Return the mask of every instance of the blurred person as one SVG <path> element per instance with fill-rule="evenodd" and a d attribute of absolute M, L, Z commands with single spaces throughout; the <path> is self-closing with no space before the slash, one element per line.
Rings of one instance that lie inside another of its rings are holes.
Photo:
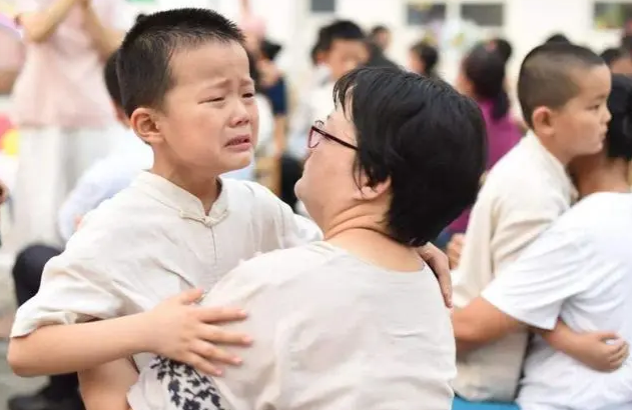
<path fill-rule="evenodd" d="M 390 46 L 392 39 L 392 34 L 390 30 L 386 26 L 382 25 L 377 25 L 371 29 L 368 38 L 370 42 L 378 47 L 382 52 L 386 52 Z"/>
<path fill-rule="evenodd" d="M 632 80 L 622 75 L 614 75 L 608 105 L 612 116 L 602 151 L 595 154 L 576 158 L 569 166 L 581 200 L 557 220 L 543 233 L 476 298 L 464 308 L 454 312 L 453 319 L 459 354 L 494 342 L 511 333 L 534 329 L 536 333 L 526 357 L 517 402 L 521 410 L 580 410 L 591 409 L 608 410 L 632 408 L 632 368 L 626 341 L 632 340 L 632 320 L 629 313 L 632 309 L 632 254 L 628 251 L 632 239 L 632 193 L 627 179 L 632 159 Z M 455 410 L 480 407 L 460 402 L 455 406 Z"/>
<path fill-rule="evenodd" d="M 114 114 L 102 77 L 103 65 L 112 52 L 117 48 L 128 25 L 128 14 L 124 0 L 97 1 L 93 0 L 19 0 L 17 4 L 17 21 L 24 33 L 26 57 L 22 70 L 13 89 L 13 109 L 15 122 L 20 131 L 20 152 L 15 193 L 16 217 L 14 230 L 18 235 L 18 245 L 40 242 L 52 245 L 62 244 L 56 224 L 56 216 L 61 204 L 80 176 L 94 161 L 105 156 L 113 144 L 105 131 L 114 123 Z"/>
<path fill-rule="evenodd" d="M 608 48 L 602 52 L 601 56 L 609 67 L 612 73 L 625 75 L 632 76 L 632 54 L 627 50 L 623 48 Z"/>
<path fill-rule="evenodd" d="M 328 115 L 333 109 L 331 97 L 334 82 L 350 71 L 366 62 L 365 35 L 360 27 L 352 21 L 346 20 L 338 20 L 321 29 L 318 41 L 318 47 L 321 63 L 328 68 L 327 83 L 321 84 L 310 92 L 307 98 L 310 106 L 300 113 L 301 117 L 293 117 L 290 126 L 290 138 L 288 146 L 289 153 L 294 157 L 302 161 L 307 153 L 305 142 L 311 123 Z"/>
<path fill-rule="evenodd" d="M 314 48 L 315 54 L 323 67 L 315 74 L 319 74 L 312 84 L 312 88 L 305 91 L 303 103 L 297 111 L 291 116 L 286 154 L 282 159 L 282 165 L 281 186 L 282 196 L 292 208 L 296 209 L 296 197 L 293 192 L 293 187 L 300 177 L 302 168 L 302 164 L 308 152 L 306 141 L 311 125 L 315 120 L 323 120 L 334 108 L 331 98 L 334 83 L 348 72 L 366 63 L 366 36 L 360 27 L 354 22 L 347 20 L 338 20 L 320 29 L 317 42 Z"/>
<path fill-rule="evenodd" d="M 496 51 L 501 57 L 507 65 L 513 54 L 513 48 L 510 42 L 503 38 L 498 37 L 491 40 L 490 42 L 493 46 Z"/>
<path fill-rule="evenodd" d="M 368 58 L 366 62 L 366 66 L 371 67 L 389 67 L 394 68 L 398 66 L 386 56 L 386 52 L 391 43 L 391 31 L 384 26 L 380 25 L 375 27 L 371 30 L 366 43 L 367 46 Z"/>
<path fill-rule="evenodd" d="M 475 100 L 481 109 L 485 121 L 488 141 L 488 153 L 486 167 L 487 172 L 520 141 L 522 135 L 511 114 L 509 97 L 505 88 L 506 78 L 506 63 L 504 57 L 496 49 L 486 44 L 481 44 L 476 46 L 467 54 L 462 63 L 456 82 L 456 86 L 461 92 Z M 447 227 L 438 241 L 439 248 L 446 246 L 453 234 L 465 232 L 468 225 L 470 210 L 468 209 Z"/>
<path fill-rule="evenodd" d="M 2 55 L 0 58 L 0 95 L 11 93 L 15 81 L 20 72 L 22 66 L 24 62 L 24 47 L 18 33 L 17 29 L 7 28 L 0 25 L 0 50 L 2 50 Z"/>
<path fill-rule="evenodd" d="M 522 140 L 489 171 L 470 216 L 459 266 L 453 273 L 455 306 L 461 309 L 478 297 L 493 280 L 506 272 L 511 273 L 510 265 L 576 201 L 576 191 L 566 169 L 570 162 L 580 156 L 596 154 L 601 151 L 610 118 L 607 102 L 611 84 L 611 75 L 603 60 L 589 49 L 568 43 L 549 43 L 535 48 L 525 58 L 521 67 L 518 82 L 518 94 L 523 115 L 531 130 Z M 516 332 L 494 343 L 460 356 L 457 362 L 459 372 L 454 384 L 455 390 L 463 399 L 473 401 L 512 401 L 515 397 L 528 340 L 527 332 Z"/>
<path fill-rule="evenodd" d="M 438 50 L 426 41 L 420 41 L 412 46 L 409 52 L 409 68 L 416 73 L 428 77 L 438 77 L 436 70 L 439 63 L 439 54 Z"/>

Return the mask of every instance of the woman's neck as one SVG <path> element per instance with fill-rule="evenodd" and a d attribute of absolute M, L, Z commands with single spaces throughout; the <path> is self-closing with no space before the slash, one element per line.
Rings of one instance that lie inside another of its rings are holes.
<path fill-rule="evenodd" d="M 424 265 L 416 249 L 397 242 L 388 235 L 375 216 L 367 216 L 345 220 L 326 229 L 324 235 L 326 241 L 349 252 L 360 259 L 372 264 L 389 270 L 405 272 L 419 271 Z"/>

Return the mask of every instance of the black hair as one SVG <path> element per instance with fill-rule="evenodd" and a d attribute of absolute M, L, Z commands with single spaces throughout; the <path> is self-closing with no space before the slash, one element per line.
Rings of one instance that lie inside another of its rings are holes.
<path fill-rule="evenodd" d="M 620 59 L 626 57 L 628 54 L 628 52 L 622 48 L 609 48 L 605 50 L 600 55 L 607 65 L 610 66 Z"/>
<path fill-rule="evenodd" d="M 621 38 L 621 48 L 622 48 L 628 52 L 632 52 L 632 36 L 631 34 L 627 34 Z"/>
<path fill-rule="evenodd" d="M 612 88 L 608 100 L 608 108 L 612 116 L 608 125 L 608 129 L 605 143 L 607 156 L 610 158 L 622 158 L 628 161 L 632 161 L 632 79 L 624 75 L 618 74 L 613 74 L 612 79 Z"/>
<path fill-rule="evenodd" d="M 160 107 L 166 94 L 174 84 L 170 67 L 170 60 L 176 51 L 193 47 L 212 41 L 223 43 L 235 42 L 244 45 L 244 36 L 235 24 L 221 15 L 209 9 L 183 8 L 158 12 L 141 18 L 126 35 L 119 51 L 117 69 L 122 91 L 124 109 L 127 115 L 131 116 L 134 110 L 141 106 Z"/>
<path fill-rule="evenodd" d="M 563 34 L 559 33 L 555 33 L 546 39 L 545 44 L 550 43 L 558 43 L 571 44 L 571 41 Z"/>
<path fill-rule="evenodd" d="M 390 178 L 391 190 L 391 203 L 385 218 L 388 234 L 397 242 L 411 246 L 423 245 L 435 237 L 465 209 L 474 202 L 479 188 L 479 181 L 486 165 L 486 130 L 481 111 L 473 100 L 460 94 L 446 83 L 438 79 L 425 77 L 396 68 L 364 68 L 354 69 L 338 80 L 334 88 L 334 100 L 353 123 L 356 131 L 358 149 L 354 172 L 358 185 L 360 172 L 365 174 L 371 187 Z"/>
<path fill-rule="evenodd" d="M 260 81 L 260 75 L 259 70 L 257 66 L 257 61 L 255 56 L 254 56 L 250 53 L 248 53 L 248 57 L 250 77 L 251 77 L 254 83 L 254 87 L 257 92 L 260 92 L 261 88 Z"/>
<path fill-rule="evenodd" d="M 427 76 L 432 77 L 436 76 L 436 67 L 439 61 L 439 54 L 437 49 L 424 41 L 420 41 L 414 45 L 411 49 L 415 56 L 424 63 L 425 72 L 420 74 Z"/>
<path fill-rule="evenodd" d="M 502 56 L 498 53 L 496 49 L 484 44 L 479 44 L 473 48 L 465 58 L 463 62 L 463 70 L 466 76 L 472 84 L 476 97 L 493 103 L 492 113 L 492 120 L 498 120 L 506 116 L 509 111 L 510 103 L 505 87 L 506 64 Z"/>
<path fill-rule="evenodd" d="M 261 43 L 260 50 L 261 48 L 261 54 L 264 58 L 268 60 L 273 61 L 282 49 L 282 46 L 267 39 L 263 39 Z"/>
<path fill-rule="evenodd" d="M 532 114 L 536 108 L 544 106 L 554 109 L 562 107 L 578 93 L 578 87 L 575 81 L 576 69 L 585 70 L 591 69 L 605 64 L 604 60 L 589 49 L 569 43 L 548 43 L 535 48 L 525 57 L 520 70 L 518 81 L 518 95 L 524 119 L 528 125 L 532 126 Z"/>
<path fill-rule="evenodd" d="M 382 25 L 377 25 L 372 28 L 370 32 L 370 36 L 373 37 L 385 32 L 389 32 L 389 30 L 386 26 Z"/>
<path fill-rule="evenodd" d="M 110 55 L 110 56 L 107 60 L 104 67 L 104 78 L 107 90 L 109 94 L 111 99 L 115 105 L 122 108 L 123 104 L 120 85 L 118 78 L 117 71 L 117 60 L 118 52 L 116 51 Z"/>
<path fill-rule="evenodd" d="M 348 20 L 338 20 L 329 25 L 322 28 L 319 33 L 319 37 L 317 43 L 319 46 L 319 50 L 324 51 L 329 51 L 336 40 L 352 40 L 365 41 L 366 37 L 361 28 L 353 22 Z"/>
<path fill-rule="evenodd" d="M 508 40 L 501 38 L 496 38 L 492 40 L 492 41 L 497 53 L 498 53 L 506 64 L 507 64 L 511 57 L 513 53 L 513 48 Z"/>

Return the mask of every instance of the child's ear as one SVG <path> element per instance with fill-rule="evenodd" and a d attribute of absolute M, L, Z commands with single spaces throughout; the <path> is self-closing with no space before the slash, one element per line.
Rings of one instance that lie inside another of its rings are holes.
<path fill-rule="evenodd" d="M 532 127 L 535 133 L 540 136 L 548 136 L 553 135 L 554 112 L 548 107 L 541 106 L 536 108 L 533 112 L 532 117 Z"/>
<path fill-rule="evenodd" d="M 142 140 L 150 145 L 160 144 L 163 140 L 163 139 L 158 120 L 158 115 L 153 109 L 142 107 L 140 107 L 133 112 L 129 120 L 131 127 L 134 131 Z"/>

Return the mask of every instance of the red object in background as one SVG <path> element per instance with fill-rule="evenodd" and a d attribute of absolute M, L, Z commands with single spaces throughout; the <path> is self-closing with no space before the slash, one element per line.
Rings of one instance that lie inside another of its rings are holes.
<path fill-rule="evenodd" d="M 9 130 L 13 129 L 13 125 L 7 115 L 0 113 L 0 141 Z"/>

